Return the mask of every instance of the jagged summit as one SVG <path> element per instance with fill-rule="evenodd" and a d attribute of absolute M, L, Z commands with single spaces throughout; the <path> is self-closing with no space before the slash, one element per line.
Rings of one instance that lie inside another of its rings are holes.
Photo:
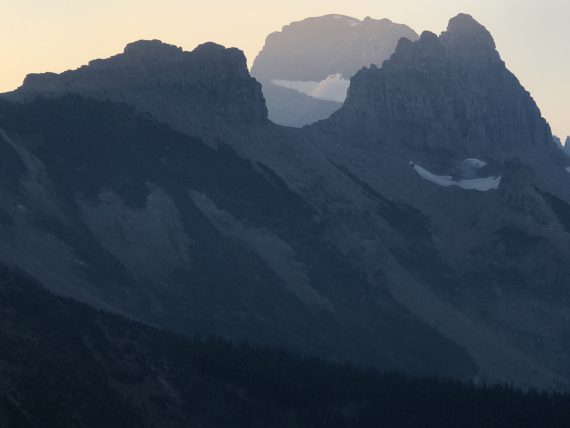
<path fill-rule="evenodd" d="M 76 70 L 67 71 L 59 75 L 54 73 L 31 74 L 27 76 L 22 86 L 17 90 L 21 94 L 46 90 L 42 85 L 46 82 L 67 86 L 80 81 L 84 84 L 112 84 L 114 79 L 128 78 L 121 83 L 126 84 L 134 78 L 138 85 L 143 81 L 149 82 L 156 79 L 167 80 L 189 81 L 207 78 L 213 80 L 230 77 L 250 80 L 245 56 L 241 50 L 234 48 L 229 48 L 210 42 L 199 45 L 192 52 L 185 51 L 180 47 L 165 43 L 159 40 L 141 40 L 127 44 L 123 52 L 106 59 L 97 59 L 92 61 Z M 161 76 L 149 74 L 148 71 L 159 72 Z M 100 73 L 103 69 L 109 74 L 103 77 Z"/>
<path fill-rule="evenodd" d="M 373 19 L 369 17 L 363 20 L 335 14 L 309 18 L 284 26 L 281 31 L 272 33 L 266 38 L 265 45 L 255 60 L 252 69 L 252 75 L 264 82 L 279 79 L 310 81 L 319 81 L 337 73 L 348 79 L 364 65 L 375 64 L 379 65 L 392 54 L 399 39 L 405 37 L 415 41 L 418 37 L 417 33 L 406 25 L 395 23 L 387 19 Z"/>
<path fill-rule="evenodd" d="M 20 89 L 3 97 L 18 101 L 34 99 L 39 96 L 51 98 L 57 98 L 70 93 L 83 95 L 95 98 L 130 104 L 158 119 L 169 123 L 179 130 L 197 134 L 205 127 L 217 128 L 221 122 L 260 124 L 267 123 L 267 111 L 260 84 L 249 75 L 245 54 L 236 48 L 227 48 L 214 43 L 205 43 L 188 52 L 179 47 L 156 40 L 140 40 L 127 45 L 124 52 L 106 59 L 95 60 L 80 68 L 59 74 L 49 73 L 28 75 Z"/>
<path fill-rule="evenodd" d="M 481 24 L 474 19 L 471 15 L 465 14 L 460 14 L 450 20 L 446 31 L 442 33 L 442 39 L 447 41 L 460 40 L 464 43 L 470 42 L 474 45 L 478 44 L 492 50 L 495 49 L 495 44 L 492 36 L 488 30 Z"/>
<path fill-rule="evenodd" d="M 171 58 L 183 52 L 182 48 L 172 45 L 164 43 L 156 39 L 151 40 L 141 40 L 130 43 L 125 47 L 124 52 L 125 54 L 143 57 L 155 57 L 162 56 L 166 58 Z"/>
<path fill-rule="evenodd" d="M 372 67 L 363 69 L 352 78 L 347 99 L 343 107 L 328 120 L 315 125 L 320 128 L 376 143 L 405 145 L 417 149 L 442 151 L 471 156 L 486 154 L 501 156 L 507 153 L 513 154 L 525 147 L 554 146 L 550 129 L 531 96 L 521 85 L 515 76 L 507 70 L 496 49 L 493 39 L 487 30 L 470 16 L 461 14 L 450 20 L 448 29 L 439 36 L 425 31 L 416 42 L 404 39 L 400 40 L 394 54 L 380 68 Z"/>
<path fill-rule="evenodd" d="M 468 64 L 476 66 L 489 62 L 500 62 L 500 56 L 496 50 L 496 46 L 493 38 L 489 31 L 472 17 L 466 14 L 460 14 L 449 21 L 447 31 L 443 32 L 440 37 L 441 42 L 447 49 L 450 54 Z"/>
<path fill-rule="evenodd" d="M 498 53 L 492 36 L 486 28 L 469 15 L 461 14 L 450 20 L 447 29 L 439 36 L 429 31 L 424 31 L 415 43 L 405 38 L 400 39 L 392 58 L 384 67 L 396 67 L 401 66 L 408 67 L 410 63 L 419 64 L 433 68 L 443 66 L 448 67 L 466 67 L 475 70 L 493 65 L 503 67 L 504 65 Z"/>

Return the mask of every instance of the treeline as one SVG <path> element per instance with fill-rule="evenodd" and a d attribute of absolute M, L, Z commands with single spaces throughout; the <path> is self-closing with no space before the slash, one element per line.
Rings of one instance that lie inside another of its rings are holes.
<path fill-rule="evenodd" d="M 5 269 L 0 272 L 0 427 L 7 427 L 270 427 L 385 427 L 484 428 L 503 427 L 570 427 L 570 398 L 568 394 L 518 390 L 509 386 L 489 386 L 431 379 L 417 379 L 398 374 L 386 374 L 293 355 L 278 349 L 268 350 L 249 344 L 236 345 L 218 338 L 181 338 L 129 320 L 51 295 L 20 274 Z"/>

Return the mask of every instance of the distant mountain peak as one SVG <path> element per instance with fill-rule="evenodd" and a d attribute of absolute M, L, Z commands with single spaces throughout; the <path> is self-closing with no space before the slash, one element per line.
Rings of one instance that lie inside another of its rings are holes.
<path fill-rule="evenodd" d="M 263 81 L 274 79 L 282 79 L 308 81 L 319 81 L 337 73 L 348 79 L 364 65 L 376 64 L 380 65 L 393 51 L 399 39 L 403 37 L 415 40 L 419 37 L 411 28 L 403 24 L 398 24 L 386 19 L 373 19 L 369 17 L 363 20 L 343 15 L 334 14 L 308 18 L 284 26 L 281 31 L 272 33 L 267 37 L 265 45 L 257 57 L 252 67 L 252 75 Z"/>
<path fill-rule="evenodd" d="M 465 14 L 460 14 L 450 20 L 446 31 L 441 34 L 440 38 L 441 42 L 445 45 L 449 53 L 472 65 L 487 62 L 500 62 L 500 56 L 496 50 L 496 46 L 493 38 L 490 32 L 482 25 L 469 15 Z"/>
<path fill-rule="evenodd" d="M 343 15 L 334 14 L 317 17 L 313 17 L 288 24 L 279 31 L 272 33 L 267 37 L 265 45 L 255 60 L 252 69 L 252 75 L 262 82 L 271 120 L 278 124 L 294 126 L 303 126 L 328 117 L 341 106 L 345 98 L 349 79 L 364 66 L 374 64 L 381 65 L 394 51 L 400 38 L 415 40 L 419 37 L 409 26 L 395 23 L 387 19 L 373 19 L 368 17 L 363 20 Z M 320 92 L 314 88 L 328 85 L 327 78 L 334 74 L 342 81 L 339 92 L 335 98 L 314 96 Z"/>

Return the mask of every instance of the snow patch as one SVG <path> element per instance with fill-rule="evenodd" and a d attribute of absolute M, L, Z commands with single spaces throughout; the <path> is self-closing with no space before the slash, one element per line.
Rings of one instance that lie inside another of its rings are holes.
<path fill-rule="evenodd" d="M 501 177 L 490 177 L 454 180 L 452 176 L 439 176 L 434 174 L 411 161 L 410 164 L 415 171 L 424 179 L 442 187 L 447 187 L 456 186 L 466 190 L 488 191 L 498 189 L 501 181 Z"/>
<path fill-rule="evenodd" d="M 570 173 L 570 166 L 569 166 L 564 169 L 569 173 Z"/>
<path fill-rule="evenodd" d="M 345 101 L 350 82 L 337 73 L 328 77 L 320 82 L 312 81 L 293 81 L 277 79 L 273 80 L 272 84 L 289 89 L 295 90 L 317 99 L 339 102 L 341 103 Z"/>
<path fill-rule="evenodd" d="M 348 24 L 350 27 L 355 27 L 360 25 L 360 22 L 355 20 L 353 21 L 349 21 Z"/>
<path fill-rule="evenodd" d="M 471 159 L 466 159 L 463 163 L 471 166 L 475 168 L 482 168 L 486 166 L 488 164 L 487 163 L 479 159 L 473 158 L 469 158 Z"/>

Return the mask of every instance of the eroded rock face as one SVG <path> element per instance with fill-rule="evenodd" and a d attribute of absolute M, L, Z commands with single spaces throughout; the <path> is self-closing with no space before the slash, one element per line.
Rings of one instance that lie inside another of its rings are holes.
<path fill-rule="evenodd" d="M 424 150 L 435 150 L 472 155 L 493 152 L 512 153 L 530 146 L 554 146 L 550 129 L 530 95 L 520 84 L 515 76 L 507 70 L 496 49 L 492 37 L 485 28 L 468 15 L 460 15 L 450 21 L 448 29 L 439 36 L 425 31 L 417 42 L 401 39 L 392 57 L 380 68 L 372 66 L 359 72 L 353 77 L 345 106 L 328 121 L 317 126 L 323 129 L 370 140 L 377 144 L 397 144 Z"/>
<path fill-rule="evenodd" d="M 267 111 L 259 83 L 250 77 L 243 52 L 234 48 L 227 49 L 214 43 L 207 43 L 199 46 L 191 52 L 185 52 L 181 48 L 154 40 L 141 40 L 128 45 L 122 53 L 107 59 L 91 61 L 87 66 L 60 74 L 49 73 L 28 75 L 21 87 L 7 97 L 16 100 L 30 100 L 39 95 L 45 97 L 57 97 L 70 93 L 86 95 L 99 99 L 136 105 L 139 110 L 150 113 L 159 120 L 167 120 L 178 129 L 197 134 L 205 127 L 215 128 L 217 124 L 231 122 L 250 125 L 263 124 L 267 119 Z"/>

